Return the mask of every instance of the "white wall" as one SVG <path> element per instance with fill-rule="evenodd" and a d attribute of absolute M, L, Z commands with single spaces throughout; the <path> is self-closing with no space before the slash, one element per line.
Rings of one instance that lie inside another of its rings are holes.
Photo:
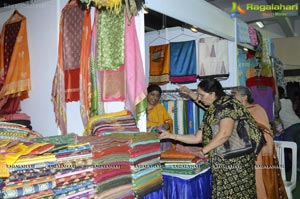
<path fill-rule="evenodd" d="M 57 60 L 58 39 L 60 12 L 67 2 L 67 0 L 35 0 L 34 3 L 28 4 L 17 4 L 13 6 L 0 9 L 0 26 L 2 26 L 11 15 L 16 8 L 27 18 L 27 30 L 29 51 L 30 55 L 31 77 L 32 90 L 29 93 L 29 98 L 21 102 L 22 111 L 30 116 L 33 129 L 45 136 L 56 135 L 61 134 L 55 122 L 55 118 L 53 110 L 53 104 L 51 100 L 52 82 L 55 73 Z M 74 132 L 80 135 L 82 134 L 84 129 L 80 115 L 78 102 L 67 103 L 67 110 L 68 132 Z M 143 15 L 139 14 L 136 18 L 137 28 L 141 48 L 141 52 L 144 52 L 144 20 Z M 118 111 L 124 109 L 124 102 L 117 102 L 115 103 L 105 103 L 105 112 L 111 112 Z M 146 129 L 146 120 L 144 116 L 139 123 L 140 130 Z"/>
<path fill-rule="evenodd" d="M 31 78 L 32 89 L 29 93 L 29 98 L 21 102 L 22 113 L 23 112 L 27 114 L 31 117 L 31 122 L 33 129 L 45 135 L 55 135 L 59 133 L 54 118 L 53 106 L 51 99 L 52 80 L 56 69 L 57 50 L 58 19 L 57 12 L 58 6 L 57 1 L 41 1 L 43 2 L 32 4 L 19 4 L 0 10 L 0 25 L 2 26 L 16 8 L 27 18 L 27 26 L 28 44 L 30 56 Z"/>
<path fill-rule="evenodd" d="M 203 0 L 146 0 L 145 5 L 149 8 L 158 12 L 164 14 L 168 16 L 184 22 L 191 25 L 194 25 L 206 31 L 219 36 L 233 41 L 235 37 L 234 26 L 234 20 L 226 13 L 220 9 L 210 4 Z"/>

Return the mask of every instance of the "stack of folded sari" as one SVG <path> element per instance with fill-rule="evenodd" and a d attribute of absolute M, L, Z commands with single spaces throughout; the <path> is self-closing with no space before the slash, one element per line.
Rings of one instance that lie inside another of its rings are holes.
<path fill-rule="evenodd" d="M 1 196 L 4 198 L 52 198 L 53 194 L 53 189 L 56 185 L 54 176 L 56 172 L 55 168 L 56 162 L 56 156 L 49 152 L 55 146 L 50 143 L 43 143 L 25 142 L 13 140 L 1 140 L 1 154 L 3 157 L 7 166 L 9 173 L 7 177 L 2 179 L 3 182 L 1 190 Z"/>
<path fill-rule="evenodd" d="M 92 162 L 92 156 L 91 147 L 89 143 L 83 143 L 81 144 L 70 144 L 65 147 L 53 152 L 55 154 L 57 161 L 57 171 L 55 177 L 56 186 L 53 190 L 55 194 L 55 198 L 64 198 L 64 199 L 77 197 L 75 198 L 92 197 L 94 194 L 94 180 Z"/>
<path fill-rule="evenodd" d="M 129 161 L 131 169 L 132 186 L 134 193 L 135 198 L 141 198 L 149 193 L 161 188 L 162 184 L 162 175 L 159 161 L 160 153 L 160 145 L 157 133 L 115 133 L 105 136 L 107 137 L 117 139 L 127 139 L 129 142 L 128 147 L 129 145 Z"/>
<path fill-rule="evenodd" d="M 14 123 L 4 122 L 0 122 L 0 139 L 13 140 L 25 141 L 29 141 L 28 136 L 30 132 L 30 129 L 23 125 Z"/>
<path fill-rule="evenodd" d="M 157 133 L 138 133 L 140 134 L 128 135 L 128 137 L 131 137 L 130 152 L 130 161 L 131 167 L 133 188 L 136 198 L 142 198 L 148 194 L 157 190 L 161 188 L 163 183 L 162 172 L 159 160 L 161 151 L 160 150 L 160 141 Z"/>
<path fill-rule="evenodd" d="M 170 150 L 162 152 L 160 161 L 164 173 L 182 174 L 189 175 L 193 175 L 201 172 L 209 167 L 208 159 L 206 158 L 201 158 L 191 153 L 177 151 L 176 149 L 170 149 Z"/>
<path fill-rule="evenodd" d="M 100 136 L 105 134 L 114 133 L 137 133 L 140 131 L 137 127 L 135 119 L 132 114 L 128 111 L 119 111 L 121 112 L 110 113 L 97 116 L 94 117 L 90 119 L 84 133 L 84 135 L 91 135 Z"/>
<path fill-rule="evenodd" d="M 112 198 L 110 199 L 119 198 L 134 198 L 132 188 L 132 182 L 130 166 L 129 161 L 130 140 L 128 138 L 108 136 L 83 136 L 78 138 L 79 143 L 85 142 L 89 142 L 92 146 L 93 162 L 93 170 L 96 198 Z"/>
<path fill-rule="evenodd" d="M 78 136 L 73 133 L 64 135 L 56 136 L 52 136 L 40 138 L 35 138 L 31 140 L 38 142 L 44 142 L 46 141 L 54 144 L 54 148 L 50 151 L 54 154 L 56 158 L 57 165 L 55 166 L 56 170 L 55 178 L 56 186 L 53 190 L 56 198 L 76 198 L 91 197 L 94 195 L 94 191 L 92 158 L 92 154 L 91 145 L 87 142 L 78 143 Z"/>

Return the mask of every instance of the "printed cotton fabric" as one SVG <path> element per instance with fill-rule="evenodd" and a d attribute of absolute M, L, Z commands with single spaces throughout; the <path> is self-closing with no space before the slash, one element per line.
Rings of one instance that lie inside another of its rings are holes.
<path fill-rule="evenodd" d="M 205 38 L 201 38 L 199 41 L 198 59 L 198 76 L 201 77 L 211 76 L 224 77 L 228 77 L 229 73 L 228 48 L 228 42 L 227 40 L 215 37 L 209 37 Z"/>

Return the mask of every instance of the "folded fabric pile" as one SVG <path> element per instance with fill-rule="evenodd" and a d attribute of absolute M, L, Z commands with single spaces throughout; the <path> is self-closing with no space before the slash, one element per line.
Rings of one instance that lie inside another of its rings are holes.
<path fill-rule="evenodd" d="M 31 130 L 32 128 L 31 123 L 30 116 L 26 115 L 28 114 L 22 113 L 14 113 L 10 114 L 5 114 L 1 116 L 1 121 L 10 123 L 14 123 L 18 124 L 23 125 L 29 129 Z"/>
<path fill-rule="evenodd" d="M 55 173 L 56 159 L 55 155 L 49 153 L 54 146 L 53 144 L 49 143 L 44 143 L 24 142 L 16 140 L 0 140 L 0 144 L 1 154 L 5 162 L 8 167 L 9 175 L 2 179 L 3 183 L 0 191 L 3 198 L 53 198 L 53 189 L 56 185 L 55 180 Z"/>
<path fill-rule="evenodd" d="M 130 164 L 131 172 L 131 176 L 132 188 L 134 192 L 134 198 L 141 198 L 152 192 L 161 188 L 163 183 L 162 175 L 162 171 L 160 165 L 159 159 L 160 155 L 160 144 L 157 133 L 113 133 L 104 137 L 114 139 L 121 139 L 128 140 L 128 148 L 126 149 L 128 156 L 128 160 Z"/>
<path fill-rule="evenodd" d="M 55 194 L 55 198 L 65 198 L 63 199 L 75 198 L 92 197 L 94 194 L 94 180 L 92 162 L 92 156 L 91 147 L 89 143 L 79 144 L 67 145 L 66 148 L 58 150 L 53 152 L 57 159 L 57 171 L 55 176 L 56 186 L 53 190 Z"/>
<path fill-rule="evenodd" d="M 30 132 L 30 129 L 23 125 L 14 123 L 4 122 L 0 122 L 0 139 L 14 140 L 25 141 L 29 141 L 28 136 Z"/>
<path fill-rule="evenodd" d="M 35 138 L 31 140 L 38 142 L 46 142 L 54 144 L 54 148 L 50 151 L 55 155 L 56 159 L 57 165 L 55 166 L 56 170 L 55 178 L 56 186 L 53 190 L 56 198 L 88 198 L 94 196 L 94 184 L 92 160 L 92 153 L 91 146 L 88 142 L 82 143 L 78 143 L 78 136 L 73 133 L 64 135 L 56 136 L 52 136 L 40 138 Z"/>
<path fill-rule="evenodd" d="M 114 133 L 139 133 L 139 129 L 137 127 L 135 119 L 132 114 L 128 111 L 124 110 L 126 111 L 123 111 L 96 116 L 90 119 L 84 133 L 84 135 L 91 135 L 100 136 L 105 134 Z"/>
<path fill-rule="evenodd" d="M 192 153 L 193 152 L 189 152 L 185 151 L 188 149 L 184 149 L 184 152 L 179 151 L 175 149 L 171 149 L 161 153 L 161 157 L 160 162 L 162 166 L 163 172 L 166 173 L 178 174 L 193 175 L 198 173 L 210 167 L 209 166 L 208 159 L 204 157 L 199 157 Z"/>
<path fill-rule="evenodd" d="M 83 136 L 78 138 L 78 143 L 88 142 L 92 145 L 93 163 L 93 170 L 96 198 L 104 198 L 108 199 L 121 198 L 135 198 L 132 189 L 132 184 L 131 171 L 129 161 L 130 139 L 120 136 L 120 138 L 108 136 Z"/>
<path fill-rule="evenodd" d="M 157 133 L 135 133 L 126 131 L 126 132 L 108 134 L 101 136 L 84 136 L 78 138 L 78 142 L 89 142 L 91 145 L 93 150 L 94 179 L 96 194 L 96 198 L 141 198 L 149 193 L 161 188 L 163 182 L 159 159 L 160 155 L 160 145 Z"/>

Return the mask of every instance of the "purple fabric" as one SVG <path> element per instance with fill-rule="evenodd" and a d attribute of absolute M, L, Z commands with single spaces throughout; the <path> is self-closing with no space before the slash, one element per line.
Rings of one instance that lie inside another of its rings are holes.
<path fill-rule="evenodd" d="M 267 114 L 270 121 L 272 121 L 274 118 L 273 108 L 274 100 L 273 90 L 272 87 L 266 86 L 261 87 L 259 86 L 251 86 L 253 87 L 249 87 L 251 91 L 252 96 L 254 100 L 254 103 L 257 104 L 261 105 L 265 110 Z"/>

